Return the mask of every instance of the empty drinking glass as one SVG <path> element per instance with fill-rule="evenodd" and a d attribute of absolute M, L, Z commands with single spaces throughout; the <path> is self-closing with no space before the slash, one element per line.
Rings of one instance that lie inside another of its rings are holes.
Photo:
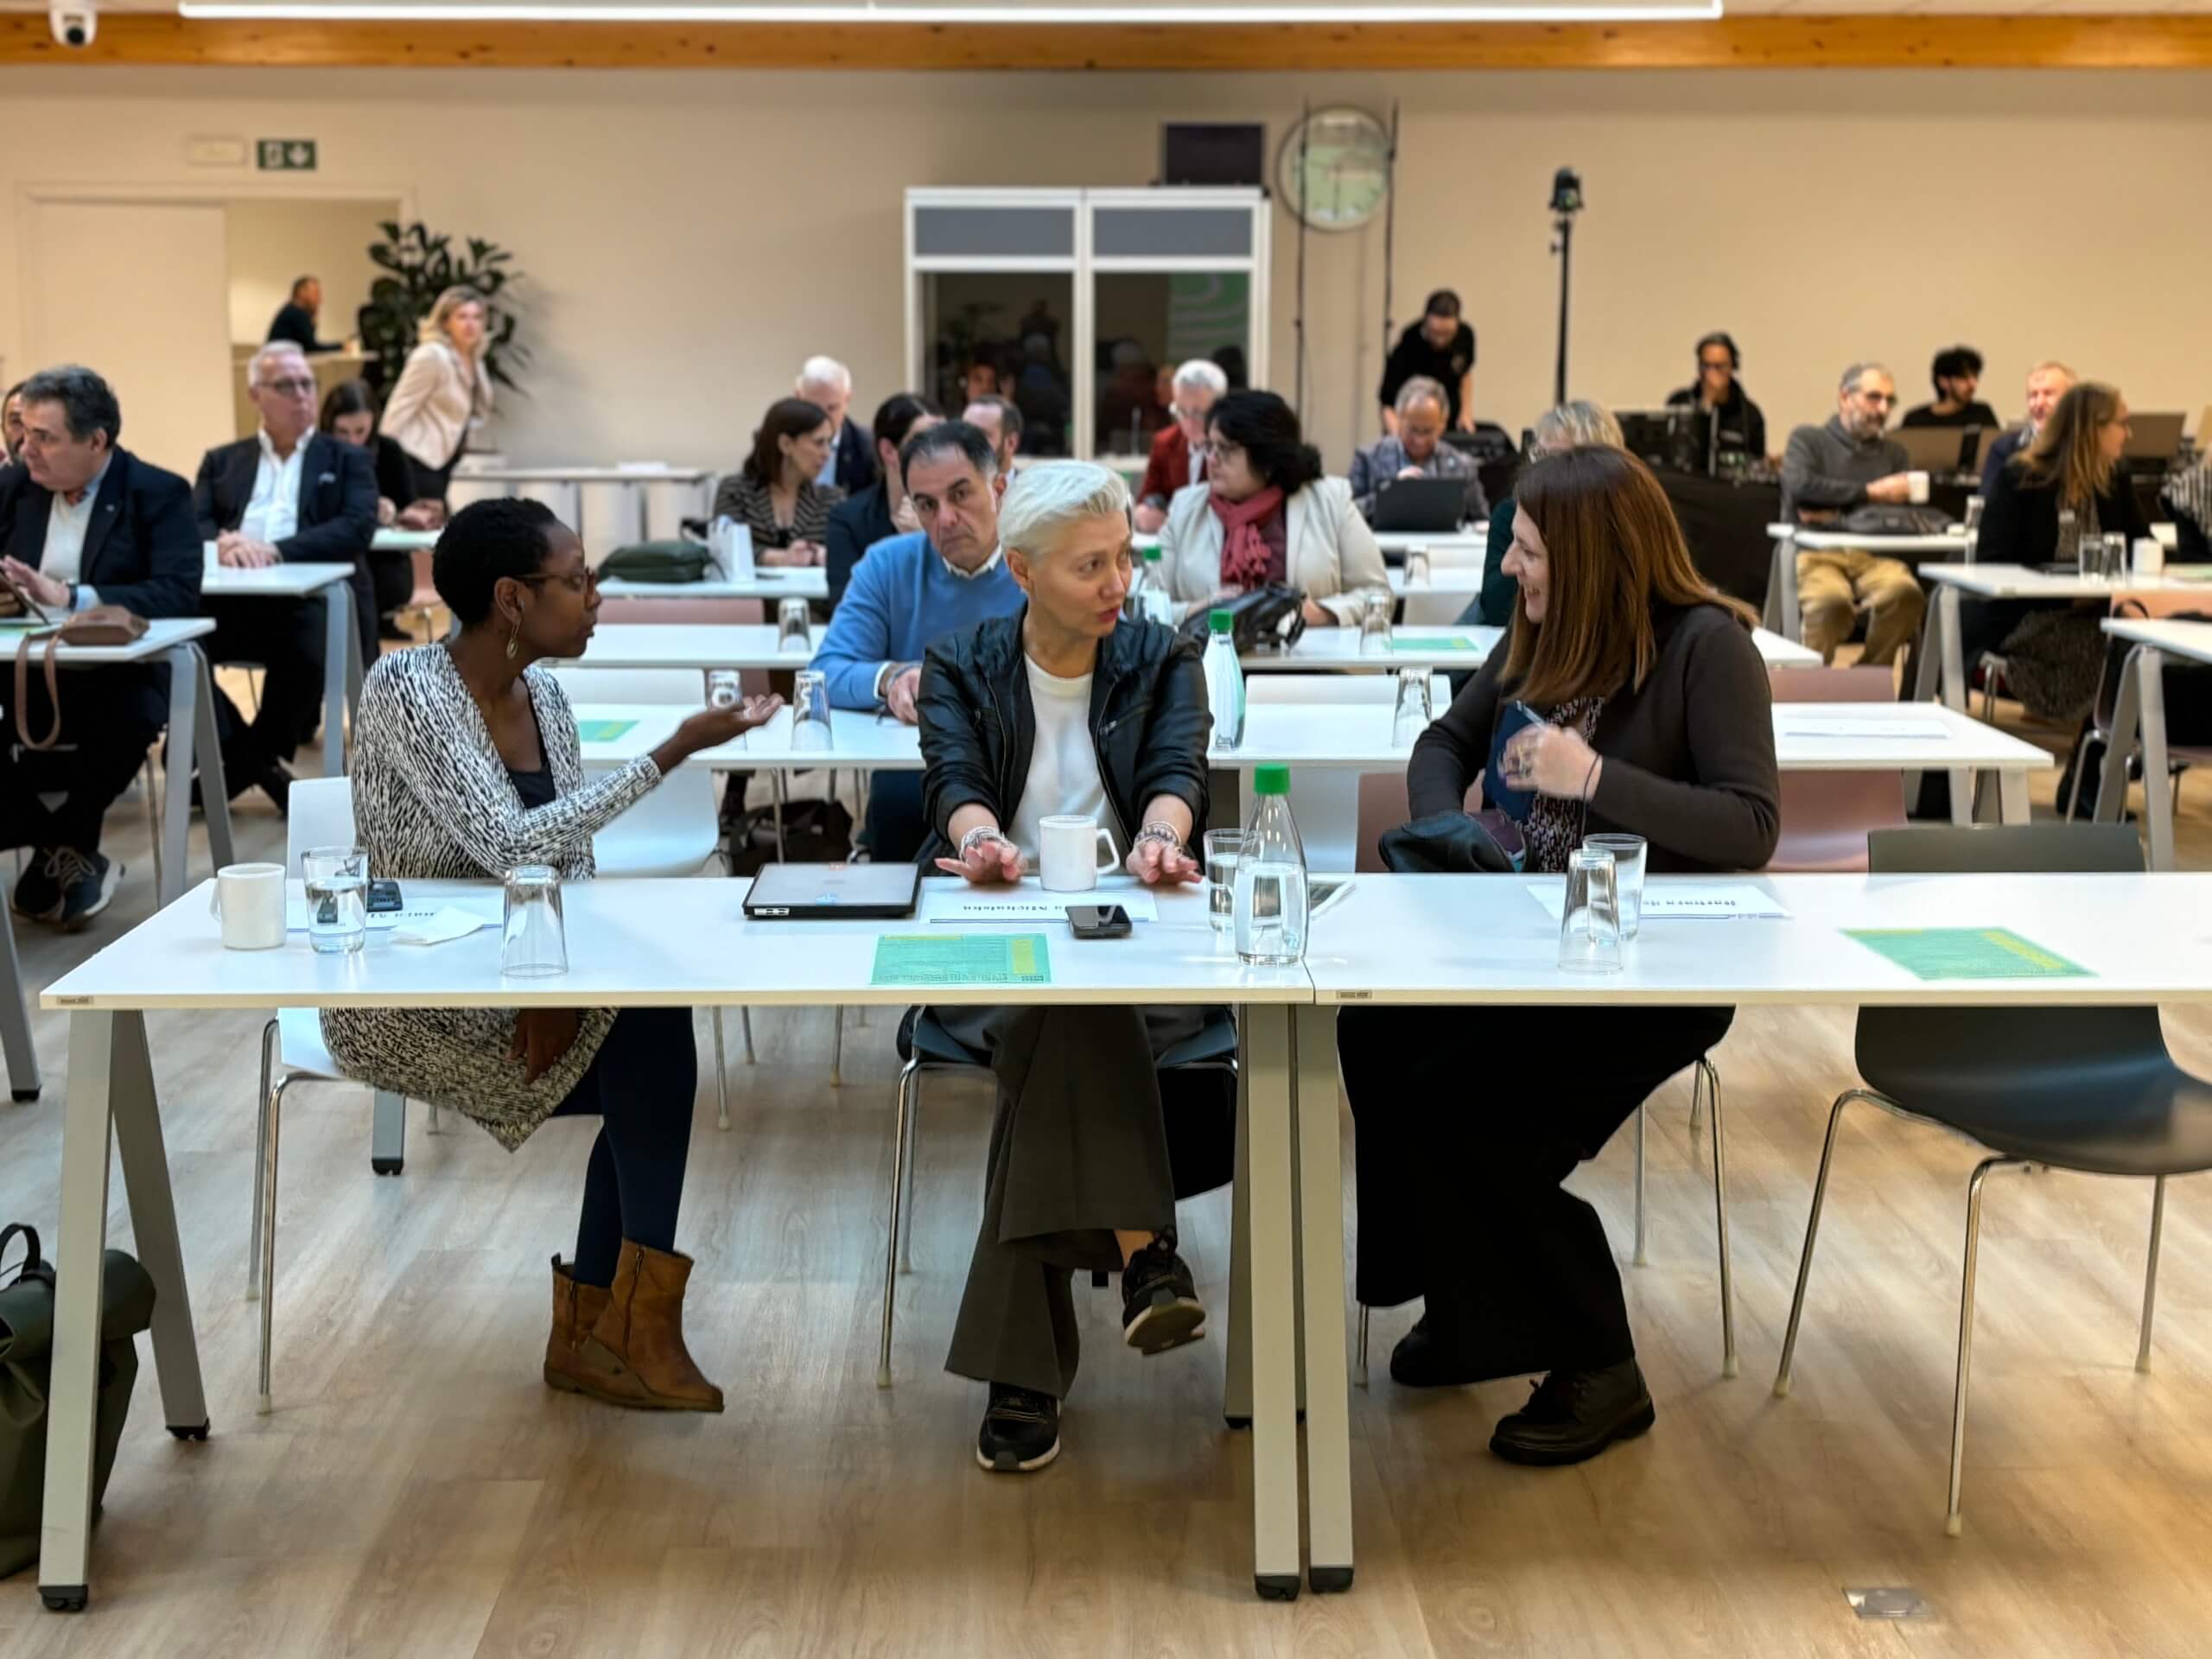
<path fill-rule="evenodd" d="M 1647 864 L 1648 849 L 1644 837 L 1623 832 L 1586 836 L 1584 848 L 1607 851 L 1613 859 L 1615 891 L 1621 937 L 1625 941 L 1636 938 L 1640 930 L 1641 899 Z"/>
<path fill-rule="evenodd" d="M 505 876 L 501 970 L 504 975 L 524 977 L 553 976 L 566 973 L 568 967 L 559 874 L 552 866 L 525 865 L 509 871 Z"/>
<path fill-rule="evenodd" d="M 720 709 L 734 707 L 742 700 L 741 677 L 736 670 L 709 670 L 706 674 L 707 700 L 710 707 Z"/>
<path fill-rule="evenodd" d="M 831 715 L 824 673 L 807 669 L 796 674 L 792 709 L 792 747 L 797 749 L 829 750 L 833 745 Z"/>
<path fill-rule="evenodd" d="M 2106 532 L 2102 537 L 2101 574 L 2106 581 L 2116 582 L 2124 580 L 2127 575 L 2128 563 L 2127 537 L 2121 532 Z"/>
<path fill-rule="evenodd" d="M 1602 849 L 1585 847 L 1568 854 L 1558 964 L 1564 971 L 1604 973 L 1620 970 L 1622 959 L 1612 856 Z"/>
<path fill-rule="evenodd" d="M 808 601 L 799 598 L 785 598 L 779 602 L 778 612 L 779 651 L 811 652 L 812 645 L 810 635 L 810 617 Z"/>
<path fill-rule="evenodd" d="M 1429 553 L 1424 549 L 1414 549 L 1408 551 L 1406 556 L 1404 569 L 1404 581 L 1408 587 L 1427 587 L 1431 580 L 1431 567 Z"/>
<path fill-rule="evenodd" d="M 365 889 L 367 882 L 367 858 L 365 849 L 351 846 L 310 849 L 302 857 L 311 947 L 318 953 L 340 954 L 361 950 L 365 937 Z"/>
<path fill-rule="evenodd" d="M 1242 829 L 1207 830 L 1202 838 L 1210 922 L 1217 932 L 1231 931 L 1234 919 L 1234 891 L 1238 866 L 1245 846 L 1245 836 Z"/>
<path fill-rule="evenodd" d="M 1399 670 L 1393 730 L 1393 745 L 1399 748 L 1409 747 L 1428 727 L 1433 717 L 1430 671 L 1425 667 L 1410 667 Z"/>
<path fill-rule="evenodd" d="M 1360 647 L 1363 653 L 1385 652 L 1389 649 L 1394 599 L 1388 590 L 1366 594 L 1360 613 Z"/>

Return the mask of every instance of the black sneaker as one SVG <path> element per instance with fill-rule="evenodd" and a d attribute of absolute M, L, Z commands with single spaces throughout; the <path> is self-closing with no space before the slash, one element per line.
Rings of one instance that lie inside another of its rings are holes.
<path fill-rule="evenodd" d="M 1545 1370 L 1548 1363 L 1530 1344 L 1487 1328 L 1479 1337 L 1464 1338 L 1427 1313 L 1394 1347 L 1389 1363 L 1390 1376 L 1399 1386 L 1419 1389 L 1460 1386 Z"/>
<path fill-rule="evenodd" d="M 1495 1428 L 1489 1449 L 1503 1460 L 1530 1465 L 1554 1466 L 1579 1463 L 1595 1456 L 1615 1441 L 1640 1435 L 1652 1427 L 1656 1418 L 1653 1402 L 1636 1362 L 1633 1358 L 1594 1371 L 1556 1370 L 1533 1388 L 1530 1399 L 1522 1411 L 1501 1420 Z"/>
<path fill-rule="evenodd" d="M 54 855 L 52 849 L 35 849 L 10 897 L 13 914 L 27 920 L 45 922 L 55 919 L 60 914 L 63 900 L 61 887 L 51 871 L 51 861 Z"/>
<path fill-rule="evenodd" d="M 1059 1455 L 1059 1402 L 1053 1395 L 995 1382 L 989 1384 L 989 1404 L 981 1424 L 976 1451 L 976 1462 L 988 1471 L 1011 1473 L 1031 1472 L 1048 1465 Z"/>
<path fill-rule="evenodd" d="M 1192 1273 L 1176 1252 L 1173 1235 L 1162 1235 L 1131 1256 L 1122 1274 L 1124 1333 L 1127 1344 L 1150 1357 L 1203 1337 L 1205 1311 L 1196 1296 Z"/>
<path fill-rule="evenodd" d="M 79 931 L 110 904 L 124 870 L 123 866 L 96 852 L 88 855 L 72 849 L 55 849 L 46 864 L 47 873 L 57 882 L 62 893 L 62 905 L 54 921 L 61 931 L 71 932 Z"/>

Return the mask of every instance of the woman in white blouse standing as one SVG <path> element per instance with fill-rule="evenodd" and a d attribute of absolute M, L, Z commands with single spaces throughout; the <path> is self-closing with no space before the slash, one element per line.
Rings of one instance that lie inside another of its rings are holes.
<path fill-rule="evenodd" d="M 1387 573 L 1375 536 L 1357 510 L 1346 480 L 1325 476 L 1319 450 L 1303 442 L 1297 416 L 1277 393 L 1255 391 L 1234 393 L 1217 401 L 1208 417 L 1208 480 L 1177 492 L 1160 535 L 1163 571 L 1174 597 L 1188 610 L 1274 582 L 1301 591 L 1306 624 L 1319 626 L 1356 623 L 1368 593 L 1388 592 Z"/>
<path fill-rule="evenodd" d="M 411 353 L 385 406 L 382 430 L 406 452 L 415 476 L 414 499 L 445 500 L 452 469 L 464 450 L 471 430 L 489 416 L 494 400 L 493 385 L 486 360 L 489 342 L 488 308 L 483 297 L 473 289 L 456 285 L 442 291 L 422 327 L 421 341 Z"/>

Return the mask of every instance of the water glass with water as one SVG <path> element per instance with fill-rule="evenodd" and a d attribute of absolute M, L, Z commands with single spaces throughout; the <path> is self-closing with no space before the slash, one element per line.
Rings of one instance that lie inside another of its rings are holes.
<path fill-rule="evenodd" d="M 785 598 L 779 602 L 778 612 L 778 648 L 779 652 L 792 651 L 809 653 L 812 648 L 809 601 L 801 598 Z"/>
<path fill-rule="evenodd" d="M 1230 932 L 1234 925 L 1234 893 L 1238 867 L 1246 842 L 1242 829 L 1208 830 L 1202 838 L 1210 922 L 1216 931 Z"/>
<path fill-rule="evenodd" d="M 310 849 L 302 855 L 302 869 L 305 887 L 310 944 L 315 953 L 342 954 L 361 950 L 366 932 L 365 890 L 367 883 L 367 855 L 361 848 L 346 846 Z"/>
<path fill-rule="evenodd" d="M 1623 963 L 1612 856 L 1602 849 L 1585 847 L 1568 855 L 1558 963 L 1562 971 L 1605 973 L 1618 971 Z"/>
<path fill-rule="evenodd" d="M 501 969 L 504 976 L 541 978 L 565 974 L 568 967 L 559 874 L 553 866 L 538 864 L 518 867 L 505 874 Z"/>
<path fill-rule="evenodd" d="M 1408 748 L 1429 726 L 1433 717 L 1431 671 L 1426 667 L 1410 667 L 1399 670 L 1393 730 L 1393 745 L 1398 748 Z"/>
<path fill-rule="evenodd" d="M 2128 547 L 2126 536 L 2120 532 L 2107 532 L 2102 536 L 2101 573 L 2105 581 L 2117 582 L 2126 580 L 2128 569 Z"/>
<path fill-rule="evenodd" d="M 736 707 L 742 700 L 741 674 L 736 670 L 717 669 L 708 671 L 705 677 L 707 701 L 709 706 L 718 709 Z"/>
<path fill-rule="evenodd" d="M 1607 833 L 1586 836 L 1584 848 L 1605 851 L 1612 856 L 1616 899 L 1623 941 L 1636 939 L 1640 930 L 1640 909 L 1648 860 L 1648 844 L 1643 836 L 1622 833 Z"/>
<path fill-rule="evenodd" d="M 1387 653 L 1390 645 L 1394 596 L 1386 590 L 1365 595 L 1360 612 L 1360 648 L 1363 654 Z"/>
<path fill-rule="evenodd" d="M 833 745 L 831 715 L 825 674 L 818 671 L 800 671 L 795 677 L 792 722 L 792 747 L 797 749 L 828 751 Z"/>

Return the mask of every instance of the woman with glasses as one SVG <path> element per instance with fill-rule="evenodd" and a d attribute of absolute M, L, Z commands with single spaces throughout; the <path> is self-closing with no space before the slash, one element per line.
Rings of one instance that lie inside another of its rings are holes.
<path fill-rule="evenodd" d="M 715 518 L 729 517 L 747 526 L 757 560 L 766 566 L 821 565 L 824 563 L 827 525 L 831 509 L 845 499 L 840 487 L 817 482 L 835 453 L 838 434 L 826 410 L 804 398 L 787 397 L 772 404 L 753 436 L 753 448 L 738 472 L 723 477 L 712 505 Z"/>
<path fill-rule="evenodd" d="M 781 702 L 772 696 L 692 714 L 658 747 L 614 771 L 585 775 L 575 715 L 545 661 L 584 655 L 601 600 L 581 543 L 542 503 L 504 498 L 476 503 L 456 513 L 434 552 L 434 581 L 458 626 L 449 640 L 386 655 L 366 678 L 357 717 L 352 777 L 357 836 L 379 879 L 497 881 L 519 865 L 551 864 L 568 882 L 593 876 L 593 836 L 690 756 L 762 724 Z M 543 1368 L 549 1386 L 635 1408 L 721 1411 L 722 1393 L 702 1374 L 684 1344 L 681 1311 L 691 1261 L 674 1249 L 697 1077 L 688 1009 L 347 1009 L 325 1011 L 323 1034 L 344 1075 L 373 1086 L 454 1108 L 512 1151 L 552 1116 L 602 1119 L 588 1168 L 574 1260 L 553 1264 L 554 1315 Z"/>

